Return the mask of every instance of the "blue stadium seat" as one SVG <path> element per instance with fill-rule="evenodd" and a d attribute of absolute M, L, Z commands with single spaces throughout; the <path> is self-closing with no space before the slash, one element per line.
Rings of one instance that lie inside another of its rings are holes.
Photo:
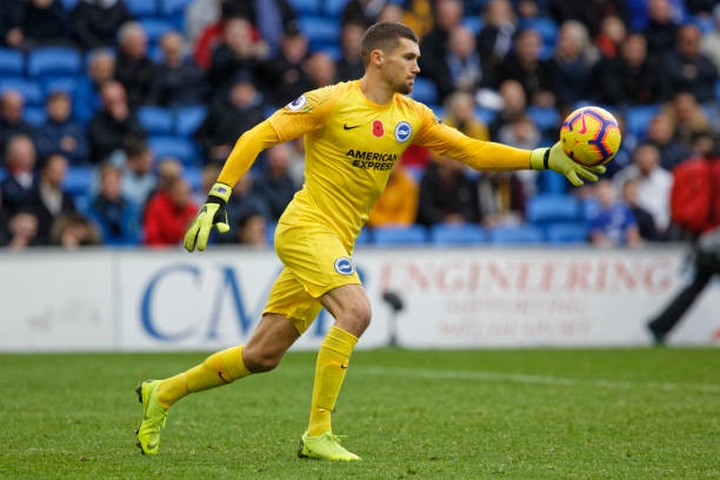
<path fill-rule="evenodd" d="M 14 90 L 20 93 L 24 97 L 26 105 L 33 106 L 43 106 L 45 97 L 42 87 L 37 82 L 19 77 L 11 77 L 7 78 L 0 78 L 0 94 L 8 90 Z"/>
<path fill-rule="evenodd" d="M 310 15 L 317 15 L 321 13 L 321 0 L 289 0 L 289 2 L 299 17 Z"/>
<path fill-rule="evenodd" d="M 447 246 L 474 245 L 487 242 L 487 232 L 483 227 L 473 224 L 454 224 L 440 223 L 433 225 L 430 229 L 430 239 L 431 243 L 437 246 Z"/>
<path fill-rule="evenodd" d="M 531 225 L 520 225 L 516 226 L 504 226 L 488 229 L 488 235 L 490 243 L 497 246 L 502 245 L 525 244 L 538 244 L 543 243 L 544 239 L 543 231 L 538 227 Z"/>
<path fill-rule="evenodd" d="M 43 90 L 46 96 L 55 92 L 64 92 L 72 95 L 81 80 L 82 76 L 53 76 L 45 78 L 41 81 Z"/>
<path fill-rule="evenodd" d="M 208 107 L 203 104 L 189 106 L 179 107 L 175 109 L 175 134 L 188 136 L 193 135 L 208 115 Z"/>
<path fill-rule="evenodd" d="M 568 181 L 564 176 L 551 170 L 547 170 L 543 171 L 539 171 L 537 176 L 536 183 L 538 189 L 538 193 L 543 194 L 558 194 L 562 195 L 566 193 L 568 186 Z"/>
<path fill-rule="evenodd" d="M 157 16 L 158 12 L 158 6 L 155 0 L 124 0 L 125 5 L 132 15 L 137 18 L 149 17 L 153 17 Z"/>
<path fill-rule="evenodd" d="M 466 15 L 462 22 L 462 25 L 468 28 L 476 35 L 481 31 L 484 25 L 484 20 L 482 16 L 476 15 L 468 16 Z"/>
<path fill-rule="evenodd" d="M 25 73 L 25 58 L 20 51 L 10 48 L 0 48 L 0 76 L 23 76 Z"/>
<path fill-rule="evenodd" d="M 188 182 L 193 192 L 199 192 L 204 194 L 205 192 L 200 192 L 200 190 L 202 187 L 202 167 L 198 165 L 186 165 L 183 169 L 183 176 Z"/>
<path fill-rule="evenodd" d="M 493 122 L 497 115 L 497 111 L 489 108 L 483 107 L 476 107 L 475 112 L 475 116 L 486 125 L 488 125 Z"/>
<path fill-rule="evenodd" d="M 153 106 L 143 106 L 137 109 L 136 115 L 139 121 L 148 134 L 153 135 L 157 134 L 168 135 L 173 134 L 174 130 L 174 118 L 172 110 L 163 107 Z"/>
<path fill-rule="evenodd" d="M 178 159 L 183 165 L 201 165 L 202 159 L 198 146 L 190 139 L 184 136 L 168 135 L 150 135 L 148 138 L 148 144 L 158 159 L 169 156 Z"/>
<path fill-rule="evenodd" d="M 171 21 L 179 31 L 184 31 L 185 23 L 185 11 L 187 6 L 192 3 L 193 0 L 160 0 L 159 10 L 160 16 L 164 17 Z"/>
<path fill-rule="evenodd" d="M 553 107 L 547 107 L 529 106 L 526 111 L 528 115 L 534 122 L 537 127 L 543 132 L 548 130 L 559 129 L 562 122 L 559 111 Z"/>
<path fill-rule="evenodd" d="M 647 128 L 654 117 L 660 111 L 660 105 L 642 105 L 629 107 L 623 112 L 625 119 L 626 129 L 628 133 L 638 136 L 640 138 L 644 138 Z"/>
<path fill-rule="evenodd" d="M 178 29 L 170 20 L 157 17 L 145 17 L 138 20 L 145 30 L 148 40 L 149 47 L 151 47 L 157 44 L 162 36 L 166 33 Z"/>
<path fill-rule="evenodd" d="M 346 6 L 349 2 L 349 0 L 324 0 L 322 10 L 325 15 L 334 17 L 339 18 Z"/>
<path fill-rule="evenodd" d="M 427 243 L 428 237 L 426 227 L 419 225 L 413 225 L 406 227 L 376 227 L 372 233 L 374 245 L 385 247 L 389 246 L 412 245 L 421 245 Z"/>
<path fill-rule="evenodd" d="M 424 77 L 416 77 L 414 83 L 413 90 L 410 96 L 414 99 L 425 104 L 435 104 L 438 99 L 438 94 L 437 87 L 433 81 Z"/>
<path fill-rule="evenodd" d="M 578 243 L 588 243 L 589 227 L 585 224 L 581 222 L 575 222 L 573 223 L 557 223 L 548 226 L 546 230 L 546 238 L 549 243 L 563 244 Z"/>
<path fill-rule="evenodd" d="M 4 167 L 0 167 L 0 181 L 1 181 L 5 179 L 7 175 L 7 171 Z"/>
<path fill-rule="evenodd" d="M 558 33 L 558 27 L 556 23 L 552 18 L 544 16 L 540 17 L 528 18 L 524 18 L 520 20 L 519 25 L 520 29 L 532 29 L 538 32 L 542 38 L 544 46 L 554 47 Z"/>
<path fill-rule="evenodd" d="M 320 16 L 301 16 L 298 21 L 300 30 L 309 39 L 309 47 L 311 51 L 316 51 L 323 45 L 337 45 L 340 41 L 341 25 L 335 18 Z"/>
<path fill-rule="evenodd" d="M 26 106 L 23 110 L 23 119 L 32 125 L 38 127 L 45 123 L 47 119 L 47 113 L 45 107 L 41 106 Z"/>
<path fill-rule="evenodd" d="M 82 0 L 61 0 L 61 2 L 65 10 L 69 12 L 70 11 Z"/>
<path fill-rule="evenodd" d="M 27 75 L 31 78 L 45 77 L 55 75 L 82 75 L 83 61 L 82 54 L 74 48 L 57 46 L 36 48 L 28 54 L 27 63 Z"/>
<path fill-rule="evenodd" d="M 72 196 L 76 197 L 88 194 L 90 191 L 96 176 L 95 169 L 92 167 L 71 166 L 67 171 L 63 183 L 63 189 Z"/>
<path fill-rule="evenodd" d="M 579 219 L 579 211 L 578 202 L 576 198 L 570 195 L 544 194 L 538 194 L 529 198 L 526 203 L 525 218 L 527 222 L 536 225 L 547 224 L 561 222 L 575 221 Z"/>

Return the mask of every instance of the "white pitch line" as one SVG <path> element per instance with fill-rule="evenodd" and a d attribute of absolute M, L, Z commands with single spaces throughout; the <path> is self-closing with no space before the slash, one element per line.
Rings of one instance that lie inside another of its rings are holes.
<path fill-rule="evenodd" d="M 604 388 L 629 389 L 647 388 L 668 391 L 690 391 L 706 393 L 720 393 L 720 385 L 712 384 L 688 384 L 664 382 L 640 382 L 597 379 L 560 377 L 553 376 L 476 371 L 460 371 L 377 366 L 357 366 L 352 370 L 361 374 L 423 378 L 431 380 L 470 380 L 557 386 L 566 386 L 570 387 L 583 386 L 591 386 Z"/>

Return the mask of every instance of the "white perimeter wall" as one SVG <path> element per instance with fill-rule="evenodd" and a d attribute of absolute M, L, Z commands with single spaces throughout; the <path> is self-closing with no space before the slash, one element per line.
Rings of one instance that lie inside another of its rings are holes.
<path fill-rule="evenodd" d="M 387 346 L 395 323 L 399 345 L 409 348 L 458 348 L 559 346 L 632 346 L 652 343 L 644 325 L 688 279 L 689 272 L 683 268 L 683 251 L 680 246 L 636 251 L 552 248 L 538 249 L 501 249 L 497 248 L 357 250 L 354 261 L 363 278 L 374 309 L 373 323 L 361 340 L 361 348 Z M 147 250 L 35 251 L 0 254 L 0 351 L 120 351 L 209 350 L 245 342 L 259 318 L 270 287 L 281 266 L 273 252 L 214 248 L 204 253 L 189 254 L 178 250 Z M 672 344 L 720 345 L 720 291 L 717 281 L 709 286 L 671 337 Z M 301 349 L 316 348 L 333 319 L 323 312 L 295 347 Z M 381 298 L 387 289 L 396 292 L 405 302 L 405 309 L 395 316 Z"/>

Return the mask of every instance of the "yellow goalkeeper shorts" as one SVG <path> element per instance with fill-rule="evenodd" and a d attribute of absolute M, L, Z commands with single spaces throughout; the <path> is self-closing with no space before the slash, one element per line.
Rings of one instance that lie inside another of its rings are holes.
<path fill-rule="evenodd" d="M 293 225 L 278 223 L 275 235 L 275 249 L 285 267 L 273 285 L 264 312 L 281 314 L 291 319 L 300 334 L 307 330 L 322 308 L 319 298 L 324 294 L 337 287 L 354 284 L 362 284 L 354 267 L 351 255 L 343 245 L 335 232 L 323 225 Z"/>

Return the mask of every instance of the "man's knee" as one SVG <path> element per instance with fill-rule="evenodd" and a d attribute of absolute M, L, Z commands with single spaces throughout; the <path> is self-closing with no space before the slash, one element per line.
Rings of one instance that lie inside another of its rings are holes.
<path fill-rule="evenodd" d="M 261 373 L 268 372 L 276 368 L 279 364 L 283 357 L 284 352 L 276 352 L 264 351 L 250 348 L 243 351 L 243 360 L 245 365 L 248 370 L 254 373 Z"/>

